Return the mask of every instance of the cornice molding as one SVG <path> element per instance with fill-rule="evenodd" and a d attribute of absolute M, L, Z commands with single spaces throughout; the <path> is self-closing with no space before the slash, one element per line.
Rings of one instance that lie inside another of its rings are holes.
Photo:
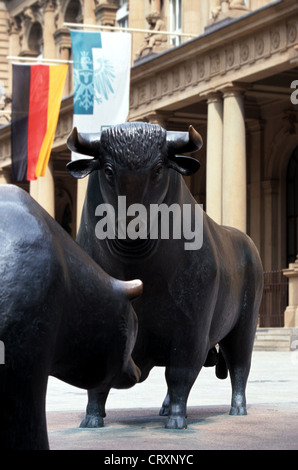
<path fill-rule="evenodd" d="M 210 34 L 202 36 L 146 62 L 132 68 L 131 81 L 131 88 L 130 117 L 136 117 L 158 108 L 171 109 L 172 104 L 178 101 L 187 103 L 194 100 L 206 99 L 206 94 L 221 89 L 231 82 L 251 82 L 258 78 L 263 78 L 264 74 L 288 68 L 292 61 L 298 58 L 298 3 L 290 0 L 266 9 L 266 17 L 263 10 L 246 16 L 237 21 L 238 26 L 236 31 L 234 23 Z"/>

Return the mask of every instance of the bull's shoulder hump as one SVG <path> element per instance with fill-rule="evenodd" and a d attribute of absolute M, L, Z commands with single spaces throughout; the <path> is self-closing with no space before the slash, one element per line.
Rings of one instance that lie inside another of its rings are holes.
<path fill-rule="evenodd" d="M 0 231 L 2 235 L 1 239 L 8 238 L 12 241 L 22 240 L 23 243 L 31 244 L 34 245 L 38 240 L 44 244 L 49 243 L 49 232 L 48 225 L 46 222 L 47 214 L 33 199 L 30 195 L 18 187 L 11 185 L 6 185 L 0 188 Z"/>

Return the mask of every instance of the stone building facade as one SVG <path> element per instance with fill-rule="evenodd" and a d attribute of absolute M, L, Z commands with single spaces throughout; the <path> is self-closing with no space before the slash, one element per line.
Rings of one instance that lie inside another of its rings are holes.
<path fill-rule="evenodd" d="M 0 0 L 0 183 L 10 183 L 10 139 L 11 65 L 6 56 L 43 57 L 49 59 L 71 60 L 70 34 L 65 22 L 129 27 L 137 30 L 132 33 L 132 58 L 129 120 L 135 120 L 159 123 L 169 130 L 186 130 L 191 123 L 203 135 L 204 147 L 198 156 L 201 162 L 201 168 L 197 175 L 187 178 L 187 183 L 197 200 L 203 204 L 208 214 L 221 224 L 231 225 L 246 231 L 259 247 L 265 271 L 285 268 L 295 261 L 298 250 L 298 211 L 297 190 L 298 180 L 298 42 L 298 5 L 297 0 L 111 0 Z M 74 236 L 78 226 L 86 184 L 85 180 L 75 181 L 65 172 L 65 165 L 71 158 L 66 146 L 66 139 L 72 128 L 72 81 L 70 67 L 47 176 L 34 182 L 21 184 Z M 155 41 L 149 31 L 157 27 L 160 33 Z"/>

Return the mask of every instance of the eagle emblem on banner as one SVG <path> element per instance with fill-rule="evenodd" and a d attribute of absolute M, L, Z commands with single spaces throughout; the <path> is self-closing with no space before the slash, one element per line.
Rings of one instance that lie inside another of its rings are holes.
<path fill-rule="evenodd" d="M 74 68 L 74 100 L 77 105 L 84 110 L 86 114 L 93 114 L 93 108 L 94 102 L 99 104 L 108 99 L 111 94 L 114 94 L 113 83 L 115 79 L 114 66 L 109 60 L 103 57 L 99 58 L 93 63 L 92 57 L 90 55 L 87 51 L 81 51 L 80 61 L 77 67 Z"/>

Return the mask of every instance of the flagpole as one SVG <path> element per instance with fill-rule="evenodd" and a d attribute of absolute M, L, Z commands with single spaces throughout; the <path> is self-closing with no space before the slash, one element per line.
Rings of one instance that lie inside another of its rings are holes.
<path fill-rule="evenodd" d="M 63 64 L 72 64 L 73 62 L 74 61 L 67 60 L 57 59 L 37 58 L 17 56 L 8 56 L 5 58 L 9 61 L 21 61 L 40 62 L 52 63 Z"/>
<path fill-rule="evenodd" d="M 72 23 L 65 22 L 63 24 L 65 27 L 76 28 L 99 29 L 113 31 L 119 31 L 137 33 L 145 33 L 165 35 L 185 37 L 189 37 L 194 38 L 198 36 L 197 34 L 186 33 L 182 33 L 171 31 L 167 31 L 159 30 L 159 31 L 148 29 L 129 28 L 123 27 L 119 27 L 99 25 Z"/>

